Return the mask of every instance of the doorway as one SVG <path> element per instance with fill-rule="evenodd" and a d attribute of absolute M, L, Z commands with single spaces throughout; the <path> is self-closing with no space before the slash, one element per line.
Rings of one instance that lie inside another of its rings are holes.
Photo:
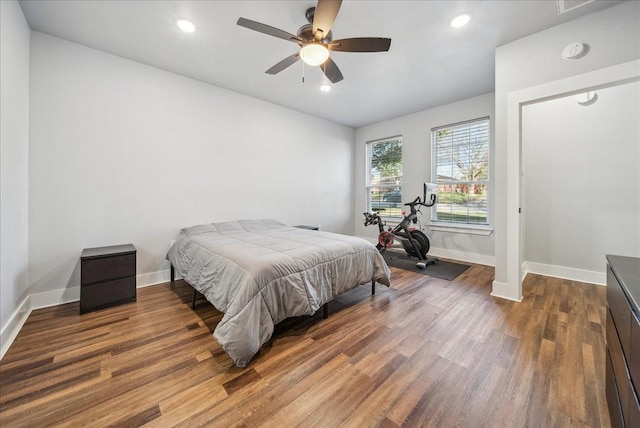
<path fill-rule="evenodd" d="M 603 89 L 640 81 L 640 61 L 636 60 L 626 63 L 552 82 L 534 87 L 508 93 L 507 110 L 507 183 L 515 183 L 507 188 L 506 206 L 507 210 L 505 231 L 507 236 L 506 255 L 505 265 L 507 282 L 499 294 L 510 299 L 520 301 L 522 297 L 522 282 L 524 270 L 522 255 L 525 234 L 523 232 L 520 212 L 521 204 L 522 171 L 521 167 L 522 155 L 522 113 L 525 106 L 574 95 L 589 91 L 597 91 Z"/>
<path fill-rule="evenodd" d="M 523 276 L 532 273 L 603 285 L 606 283 L 605 266 L 605 254 L 640 256 L 640 157 L 640 82 L 634 82 L 522 106 L 522 137 L 521 214 Z"/>

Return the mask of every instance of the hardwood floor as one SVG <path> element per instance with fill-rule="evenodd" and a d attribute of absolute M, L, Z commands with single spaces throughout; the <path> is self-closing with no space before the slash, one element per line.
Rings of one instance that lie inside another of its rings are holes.
<path fill-rule="evenodd" d="M 367 426 L 520 427 L 610 426 L 605 396 L 604 369 L 605 288 L 529 274 L 524 285 L 525 298 L 519 303 L 490 297 L 493 268 L 476 265 L 451 282 L 392 268 L 392 289 L 379 285 L 373 297 L 367 284 L 330 303 L 330 317 L 324 321 L 321 310 L 315 316 L 288 320 L 277 326 L 275 335 L 245 369 L 235 368 L 211 334 L 222 315 L 202 298 L 194 312 L 190 307 L 192 289 L 182 281 L 138 289 L 138 302 L 78 316 L 78 302 L 34 311 L 0 364 L 0 426 L 172 426 L 363 427 Z"/>

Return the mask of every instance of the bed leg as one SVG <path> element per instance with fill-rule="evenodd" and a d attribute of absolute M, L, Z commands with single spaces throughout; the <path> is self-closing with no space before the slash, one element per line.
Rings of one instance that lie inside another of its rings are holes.
<path fill-rule="evenodd" d="M 192 309 L 195 309 L 196 303 L 197 292 L 195 288 L 194 288 L 193 292 Z"/>
<path fill-rule="evenodd" d="M 323 306 L 323 319 L 327 319 L 328 317 L 328 303 L 325 303 Z"/>
<path fill-rule="evenodd" d="M 173 266 L 171 264 L 170 267 L 170 282 L 173 283 L 175 282 L 175 271 Z"/>
<path fill-rule="evenodd" d="M 375 280 L 372 280 L 372 295 L 375 295 Z"/>

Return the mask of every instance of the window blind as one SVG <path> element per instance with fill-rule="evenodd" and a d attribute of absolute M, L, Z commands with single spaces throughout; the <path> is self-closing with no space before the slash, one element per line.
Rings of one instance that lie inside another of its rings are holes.
<path fill-rule="evenodd" d="M 382 216 L 401 216 L 402 196 L 401 192 L 402 184 L 402 136 L 395 136 L 383 139 L 366 142 L 366 211 L 379 210 Z"/>
<path fill-rule="evenodd" d="M 489 174 L 490 126 L 489 117 L 484 117 L 463 122 L 432 128 L 431 132 L 432 152 L 432 181 L 438 184 L 438 202 L 432 209 L 432 221 L 473 224 L 488 224 L 488 194 Z"/>

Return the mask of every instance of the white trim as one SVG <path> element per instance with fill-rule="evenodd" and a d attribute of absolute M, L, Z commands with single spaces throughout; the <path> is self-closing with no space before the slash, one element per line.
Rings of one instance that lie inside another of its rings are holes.
<path fill-rule="evenodd" d="M 19 333 L 31 312 L 31 296 L 29 295 L 23 300 L 12 315 L 7 323 L 0 333 L 0 360 L 2 359 Z"/>
<path fill-rule="evenodd" d="M 592 271 L 574 268 L 531 262 L 525 262 L 523 265 L 523 276 L 525 276 L 529 273 L 576 281 L 598 285 L 606 285 L 606 273 L 604 272 Z"/>
<path fill-rule="evenodd" d="M 142 288 L 163 283 L 170 282 L 170 269 L 160 271 L 137 275 L 137 288 Z"/>
<path fill-rule="evenodd" d="M 506 161 L 507 168 L 506 183 L 506 227 L 504 231 L 507 237 L 506 244 L 505 259 L 498 261 L 504 264 L 506 272 L 506 283 L 494 282 L 494 290 L 493 294 L 498 296 L 502 295 L 517 296 L 519 301 L 522 297 L 522 280 L 521 242 L 520 201 L 521 193 L 520 189 L 521 183 L 521 136 L 522 106 L 576 94 L 590 90 L 616 86 L 640 80 L 640 59 L 613 66 L 519 90 L 507 93 L 507 122 Z M 505 286 L 511 290 L 506 291 Z"/>
<path fill-rule="evenodd" d="M 443 224 L 439 223 L 430 223 L 427 227 L 432 230 L 441 232 L 458 233 L 477 235 L 489 236 L 493 232 L 493 228 L 485 225 L 481 226 L 476 226 L 464 224 L 455 224 L 447 223 Z"/>
<path fill-rule="evenodd" d="M 80 286 L 72 287 L 31 294 L 31 310 L 41 309 L 43 308 L 60 305 L 73 302 L 78 301 L 80 296 Z"/>
<path fill-rule="evenodd" d="M 489 295 L 496 297 L 514 301 L 518 302 L 522 302 L 522 296 L 516 295 L 518 294 L 513 294 L 513 288 L 509 284 L 496 281 L 493 281 L 492 286 L 492 291 Z"/>
<path fill-rule="evenodd" d="M 578 3 L 574 0 L 572 4 L 567 7 L 567 4 L 566 4 L 568 0 L 557 0 L 557 11 L 558 15 L 560 15 L 574 10 L 578 8 L 594 2 L 595 0 L 583 0 L 582 3 Z"/>
<path fill-rule="evenodd" d="M 490 255 L 486 255 L 446 249 L 446 248 L 431 247 L 428 254 L 429 257 L 440 257 L 460 261 L 489 266 L 495 266 L 495 257 Z M 377 240 L 369 236 L 357 236 L 373 244 L 377 244 Z"/>
<path fill-rule="evenodd" d="M 427 256 L 444 258 L 489 266 L 495 266 L 495 258 L 494 256 L 451 250 L 444 248 L 431 247 Z"/>

